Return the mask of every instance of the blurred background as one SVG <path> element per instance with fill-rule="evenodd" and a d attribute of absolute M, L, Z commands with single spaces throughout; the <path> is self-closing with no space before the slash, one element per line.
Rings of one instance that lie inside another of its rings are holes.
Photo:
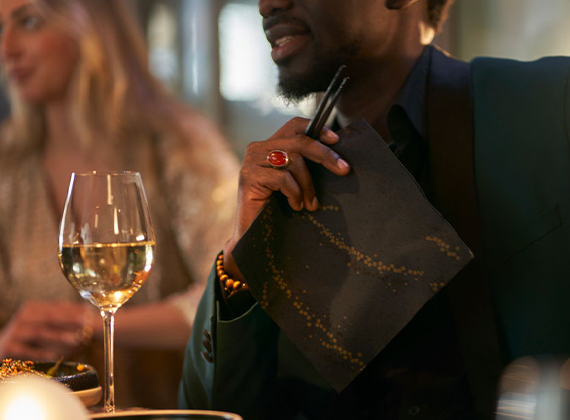
<path fill-rule="evenodd" d="M 293 115 L 311 115 L 313 101 L 290 107 L 275 96 L 276 70 L 270 58 L 270 49 L 261 28 L 261 20 L 257 7 L 257 0 L 125 0 L 131 4 L 146 35 L 150 52 L 151 70 L 185 101 L 193 105 L 219 124 L 231 142 L 238 156 L 242 157 L 245 146 L 251 141 L 265 139 Z M 457 0 L 442 34 L 438 36 L 437 43 L 454 55 L 468 61 L 477 56 L 499 56 L 525 60 L 531 60 L 546 55 L 570 55 L 570 0 Z"/>

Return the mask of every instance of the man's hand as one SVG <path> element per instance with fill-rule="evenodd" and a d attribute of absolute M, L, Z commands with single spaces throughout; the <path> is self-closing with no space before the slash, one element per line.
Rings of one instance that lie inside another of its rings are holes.
<path fill-rule="evenodd" d="M 347 175 L 350 170 L 349 165 L 327 146 L 337 143 L 340 137 L 327 128 L 323 129 L 319 137 L 320 142 L 303 135 L 310 120 L 297 117 L 289 121 L 270 138 L 265 141 L 251 143 L 248 147 L 241 168 L 239 181 L 238 204 L 236 227 L 232 237 L 224 249 L 224 264 L 226 271 L 235 277 L 241 278 L 231 256 L 231 252 L 253 221 L 264 205 L 275 191 L 280 191 L 286 197 L 291 208 L 298 211 L 305 209 L 312 211 L 317 210 L 319 205 L 313 182 L 304 159 L 307 159 L 322 165 L 333 173 L 340 176 Z M 289 155 L 290 163 L 286 169 L 275 169 L 267 162 L 267 154 L 273 150 L 283 150 Z"/>
<path fill-rule="evenodd" d="M 92 323 L 93 311 L 84 304 L 79 304 L 67 302 L 30 301 L 22 305 L 18 311 L 0 333 L 0 354 L 1 358 L 10 357 L 25 360 L 56 360 L 60 357 L 68 358 L 77 353 L 86 342 L 90 340 L 92 335 Z"/>

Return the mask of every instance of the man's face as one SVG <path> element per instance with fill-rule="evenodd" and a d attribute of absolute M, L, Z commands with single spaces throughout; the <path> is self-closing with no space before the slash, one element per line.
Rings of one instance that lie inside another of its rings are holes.
<path fill-rule="evenodd" d="M 281 92 L 290 99 L 299 99 L 312 92 L 324 91 L 340 64 L 346 64 L 350 67 L 366 65 L 369 60 L 375 60 L 389 55 L 390 49 L 394 47 L 396 30 L 396 12 L 388 10 L 384 4 L 384 0 L 260 0 L 259 4 L 260 12 L 263 16 L 263 24 L 267 38 L 272 47 L 272 57 L 279 69 L 279 84 Z"/>

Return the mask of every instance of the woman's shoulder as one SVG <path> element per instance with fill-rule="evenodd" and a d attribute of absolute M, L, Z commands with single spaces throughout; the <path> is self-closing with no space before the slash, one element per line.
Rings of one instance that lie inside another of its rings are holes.
<path fill-rule="evenodd" d="M 0 167 L 5 169 L 12 168 L 17 168 L 23 162 L 39 151 L 30 144 L 24 144 L 16 135 L 14 124 L 11 119 L 6 119 L 0 123 Z"/>
<path fill-rule="evenodd" d="M 219 159 L 238 162 L 230 143 L 220 128 L 216 123 L 199 111 L 188 105 L 180 104 L 174 109 L 174 113 L 172 121 L 174 126 L 169 128 L 161 137 L 161 143 L 179 153 L 185 153 L 187 158 L 196 158 L 204 154 L 211 155 L 211 161 L 215 156 L 212 154 L 217 154 Z"/>
<path fill-rule="evenodd" d="M 212 120 L 200 111 L 187 104 L 179 103 L 173 109 L 173 121 L 182 136 L 179 140 L 181 141 L 181 145 L 191 146 L 196 143 L 204 142 L 211 143 L 227 143 L 227 141 L 217 124 Z"/>
<path fill-rule="evenodd" d="M 237 157 L 229 142 L 220 129 L 213 121 L 200 112 L 185 104 L 180 104 L 173 111 L 171 126 L 159 132 L 159 146 L 162 151 L 162 158 L 168 161 L 163 167 L 179 172 L 192 172 L 196 174 L 201 174 L 206 177 L 225 178 L 236 174 L 239 167 Z"/>

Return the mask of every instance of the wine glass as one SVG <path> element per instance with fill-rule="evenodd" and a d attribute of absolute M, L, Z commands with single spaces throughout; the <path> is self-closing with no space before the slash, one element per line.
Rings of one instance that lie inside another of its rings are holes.
<path fill-rule="evenodd" d="M 133 172 L 92 172 L 83 174 L 72 173 L 67 197 L 60 226 L 58 256 L 62 270 L 68 281 L 77 289 L 81 296 L 99 309 L 104 322 L 104 349 L 105 361 L 104 384 L 104 412 L 111 412 L 115 411 L 113 360 L 114 326 L 114 313 L 141 287 L 148 277 L 154 259 L 155 245 L 155 238 L 149 215 L 147 200 L 139 173 Z"/>

